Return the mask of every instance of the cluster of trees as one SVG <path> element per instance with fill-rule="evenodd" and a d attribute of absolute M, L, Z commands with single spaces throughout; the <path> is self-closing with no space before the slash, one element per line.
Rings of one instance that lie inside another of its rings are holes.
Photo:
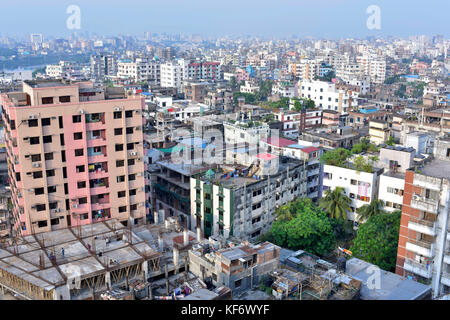
<path fill-rule="evenodd" d="M 309 199 L 298 199 L 279 208 L 276 212 L 277 218 L 269 232 L 261 237 L 261 241 L 269 241 L 286 248 L 293 250 L 301 249 L 319 256 L 326 255 L 336 248 L 336 239 L 345 238 L 350 234 L 353 238 L 354 234 L 351 221 L 347 221 L 347 214 L 350 210 L 351 200 L 345 194 L 343 188 L 338 187 L 335 189 L 326 191 L 324 197 L 320 199 L 318 207 Z M 354 256 L 374 264 L 385 270 L 392 271 L 395 267 L 400 224 L 401 212 L 388 213 L 383 210 L 384 202 L 378 199 L 373 199 L 371 203 L 357 209 L 359 216 L 358 220 L 361 224 L 350 248 Z"/>
<path fill-rule="evenodd" d="M 363 260 L 374 264 L 387 271 L 395 271 L 400 224 L 401 214 L 400 210 L 392 213 L 381 212 L 381 213 L 373 215 L 363 224 L 359 227 L 356 239 L 353 242 L 353 244 L 350 248 L 354 256 Z"/>
<path fill-rule="evenodd" d="M 300 111 L 304 108 L 307 109 L 311 109 L 315 108 L 315 103 L 313 100 L 304 98 L 294 98 L 294 108 L 292 108 L 296 111 Z"/>
<path fill-rule="evenodd" d="M 272 242 L 280 246 L 293 250 L 301 249 L 319 256 L 325 255 L 335 248 L 336 239 L 331 221 L 325 212 L 312 203 L 311 199 L 298 199 L 281 207 L 276 211 L 277 219 L 272 225 L 271 231 L 263 236 L 263 240 Z"/>

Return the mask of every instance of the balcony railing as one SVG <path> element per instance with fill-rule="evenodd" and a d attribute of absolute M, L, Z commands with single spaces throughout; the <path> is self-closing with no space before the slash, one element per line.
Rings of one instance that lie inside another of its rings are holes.
<path fill-rule="evenodd" d="M 428 265 L 420 263 L 411 259 L 406 259 L 404 263 L 404 269 L 426 278 L 431 278 L 432 276 L 432 264 Z"/>
<path fill-rule="evenodd" d="M 412 200 L 411 198 L 411 207 L 419 210 L 437 214 L 438 212 L 439 203 L 438 200 L 433 200 L 422 197 L 418 195 L 414 195 Z"/>
<path fill-rule="evenodd" d="M 409 229 L 422 233 L 433 236 L 437 235 L 436 234 L 436 222 L 420 219 L 415 219 L 417 220 L 413 220 L 409 221 L 408 226 Z"/>

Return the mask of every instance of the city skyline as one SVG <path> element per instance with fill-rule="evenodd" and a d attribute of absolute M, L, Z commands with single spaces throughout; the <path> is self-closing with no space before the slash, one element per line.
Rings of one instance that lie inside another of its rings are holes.
<path fill-rule="evenodd" d="M 204 36 L 218 36 L 241 35 L 281 37 L 293 36 L 335 39 L 344 38 L 386 37 L 390 36 L 405 37 L 416 35 L 428 35 L 441 34 L 448 38 L 448 23 L 445 15 L 450 7 L 446 2 L 431 0 L 425 8 L 417 0 L 409 1 L 407 7 L 403 1 L 396 2 L 364 0 L 360 1 L 348 0 L 331 1 L 323 0 L 313 2 L 304 0 L 298 1 L 289 0 L 282 3 L 272 3 L 265 0 L 261 2 L 252 0 L 241 3 L 235 0 L 228 1 L 226 5 L 198 0 L 188 3 L 178 0 L 172 0 L 160 3 L 131 0 L 125 3 L 110 0 L 107 7 L 105 1 L 101 0 L 93 4 L 85 0 L 71 1 L 65 0 L 56 2 L 48 0 L 41 1 L 37 4 L 30 0 L 14 1 L 7 0 L 0 3 L 0 10 L 5 13 L 0 24 L 0 29 L 8 30 L 11 25 L 15 25 L 14 36 L 41 33 L 47 36 L 68 36 L 74 33 L 81 34 L 87 32 L 91 34 L 106 35 L 122 34 L 141 35 L 145 32 L 174 34 L 178 33 L 197 34 Z M 70 5 L 78 6 L 81 12 L 80 29 L 69 30 L 65 24 L 70 15 L 66 11 Z M 366 23 L 371 15 L 366 12 L 367 8 L 373 5 L 380 7 L 381 29 L 368 30 Z M 19 25 L 15 14 L 19 9 L 22 17 Z M 445 8 L 436 12 L 433 8 L 437 5 Z"/>

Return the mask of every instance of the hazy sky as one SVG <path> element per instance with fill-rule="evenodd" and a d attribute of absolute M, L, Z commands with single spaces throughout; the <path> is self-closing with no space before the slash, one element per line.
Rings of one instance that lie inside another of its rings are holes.
<path fill-rule="evenodd" d="M 119 0 L 0 0 L 0 35 L 21 35 L 31 33 L 40 33 L 57 36 L 68 35 L 73 32 L 65 27 L 68 16 L 65 11 L 69 5 L 78 5 L 81 10 L 81 26 L 80 33 L 87 31 L 92 33 L 112 35 L 117 34 L 133 34 L 142 35 L 144 31 L 175 33 L 197 33 L 207 35 L 234 35 L 239 34 L 285 36 L 295 35 L 323 38 L 362 37 L 373 35 L 406 37 L 410 35 L 425 34 L 429 35 L 440 34 L 450 38 L 449 0 L 275 0 Z M 381 30 L 368 30 L 365 24 L 369 16 L 366 12 L 368 5 L 378 5 L 381 9 Z"/>

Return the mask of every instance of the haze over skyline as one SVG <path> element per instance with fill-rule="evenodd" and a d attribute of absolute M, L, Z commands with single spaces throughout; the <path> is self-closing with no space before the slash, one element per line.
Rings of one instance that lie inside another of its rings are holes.
<path fill-rule="evenodd" d="M 450 37 L 447 15 L 450 10 L 450 1 L 430 0 L 426 2 L 415 0 L 406 1 L 370 0 L 283 0 L 279 1 L 259 0 L 229 0 L 225 2 L 200 0 L 187 1 L 183 0 L 150 1 L 134 0 L 123 1 L 111 0 L 61 0 L 57 1 L 45 0 L 2 0 L 0 4 L 2 15 L 0 22 L 0 35 L 26 35 L 32 33 L 41 33 L 47 36 L 67 36 L 73 34 L 73 30 L 66 29 L 66 21 L 69 16 L 66 12 L 67 6 L 76 5 L 81 8 L 81 30 L 75 30 L 79 35 L 86 32 L 102 35 L 115 35 L 120 34 L 141 35 L 145 32 L 160 33 L 176 33 L 199 34 L 206 36 L 243 35 L 284 37 L 294 35 L 305 37 L 328 38 L 332 39 L 350 37 L 361 38 L 369 36 L 390 36 L 407 37 L 413 35 L 429 35 L 441 34 Z M 370 30 L 365 26 L 369 15 L 365 12 L 369 5 L 378 5 L 381 10 L 381 30 Z M 20 12 L 20 19 L 16 18 Z"/>

